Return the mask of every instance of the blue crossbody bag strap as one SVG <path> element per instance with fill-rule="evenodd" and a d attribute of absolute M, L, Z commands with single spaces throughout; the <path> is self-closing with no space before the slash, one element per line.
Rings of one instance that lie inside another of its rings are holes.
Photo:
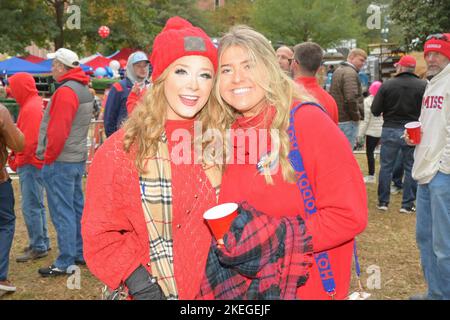
<path fill-rule="evenodd" d="M 304 202 L 304 207 L 308 218 L 317 212 L 314 195 L 304 167 L 295 132 L 294 121 L 295 112 L 304 105 L 312 105 L 318 107 L 326 113 L 325 109 L 319 104 L 312 102 L 305 102 L 297 105 L 290 112 L 290 121 L 288 131 L 291 144 L 291 149 L 289 155 L 290 161 L 296 173 L 297 186 L 298 186 Z M 322 252 L 314 255 L 315 261 L 319 271 L 324 290 L 333 298 L 336 293 L 336 286 L 327 251 Z M 356 253 L 356 241 L 355 243 L 354 250 L 356 269 L 358 274 L 360 269 Z"/>

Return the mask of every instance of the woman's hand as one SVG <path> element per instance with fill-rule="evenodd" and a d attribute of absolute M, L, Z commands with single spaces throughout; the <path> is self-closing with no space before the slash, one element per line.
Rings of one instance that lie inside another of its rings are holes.
<path fill-rule="evenodd" d="M 128 287 L 129 293 L 132 296 L 133 300 L 164 300 L 166 299 L 161 288 L 157 282 L 155 278 L 152 277 L 142 265 L 135 270 L 125 282 L 126 286 Z"/>
<path fill-rule="evenodd" d="M 131 90 L 131 93 L 132 91 L 135 95 L 139 95 L 142 89 L 141 88 L 141 83 L 135 82 Z"/>

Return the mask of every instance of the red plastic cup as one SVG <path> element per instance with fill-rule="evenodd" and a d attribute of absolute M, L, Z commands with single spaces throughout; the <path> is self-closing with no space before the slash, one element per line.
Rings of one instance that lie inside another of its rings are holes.
<path fill-rule="evenodd" d="M 222 239 L 225 234 L 229 229 L 234 219 L 238 214 L 238 205 L 235 203 L 225 203 L 209 209 L 204 213 L 203 217 L 206 221 L 212 233 L 216 240 Z"/>
<path fill-rule="evenodd" d="M 410 122 L 406 124 L 405 125 L 409 138 L 413 144 L 419 144 L 421 139 L 421 123 L 417 121 L 413 122 Z"/>

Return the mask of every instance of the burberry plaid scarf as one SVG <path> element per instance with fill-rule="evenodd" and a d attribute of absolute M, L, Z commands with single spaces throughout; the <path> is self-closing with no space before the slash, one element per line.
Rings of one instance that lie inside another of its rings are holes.
<path fill-rule="evenodd" d="M 169 151 L 166 134 L 164 132 L 158 147 L 156 157 L 148 159 L 145 167 L 146 173 L 140 176 L 141 194 L 143 208 L 150 240 L 150 247 L 151 273 L 158 279 L 158 283 L 161 287 L 165 295 L 169 299 L 178 299 L 178 294 L 175 279 L 173 261 L 172 206 L 172 196 L 171 167 Z M 221 172 L 219 168 L 215 167 L 205 167 L 204 170 L 213 188 L 218 192 L 221 180 Z"/>

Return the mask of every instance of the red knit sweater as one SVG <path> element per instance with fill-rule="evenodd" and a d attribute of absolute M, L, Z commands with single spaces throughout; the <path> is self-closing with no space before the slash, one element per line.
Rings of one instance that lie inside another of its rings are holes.
<path fill-rule="evenodd" d="M 150 271 L 149 238 L 142 207 L 138 173 L 134 163 L 136 152 L 135 148 L 128 154 L 123 149 L 123 141 L 124 131 L 121 129 L 106 140 L 96 153 L 90 168 L 86 189 L 86 199 L 82 219 L 82 233 L 85 259 L 90 270 L 96 277 L 111 288 L 116 288 L 129 277 L 132 272 L 141 264 Z M 204 272 L 211 236 L 202 218 L 203 210 L 216 204 L 215 192 L 207 179 L 205 184 L 196 181 L 205 178 L 197 165 L 191 171 L 188 165 L 176 166 L 172 164 L 173 210 L 174 270 L 180 299 L 192 299 L 198 291 Z M 190 215 L 182 210 L 192 209 Z M 170 143 L 172 149 L 174 144 Z M 193 197 L 197 194 L 198 198 Z"/>
<path fill-rule="evenodd" d="M 198 292 L 205 267 L 211 239 L 211 234 L 203 218 L 203 213 L 208 209 L 216 205 L 217 201 L 215 190 L 211 185 L 200 164 L 193 164 L 193 144 L 192 146 L 194 120 L 167 120 L 165 128 L 168 140 L 169 153 L 171 158 L 172 186 L 172 198 L 174 245 L 174 272 L 180 299 L 193 299 Z M 190 134 L 178 137 L 172 133 L 179 128 Z M 181 159 L 190 160 L 185 163 L 179 163 Z"/>
<path fill-rule="evenodd" d="M 356 235 L 363 231 L 367 223 L 368 212 L 367 207 L 366 192 L 360 169 L 350 149 L 344 135 L 328 116 L 319 108 L 312 106 L 304 106 L 297 111 L 295 118 L 295 130 L 305 167 L 316 201 L 317 212 L 315 216 L 306 218 L 306 225 L 312 236 L 314 251 L 328 250 L 336 285 L 337 299 L 345 299 L 348 293 L 351 274 L 353 240 Z M 258 173 L 255 164 L 229 164 L 223 176 L 219 203 L 247 201 L 258 210 L 273 216 L 290 216 L 300 214 L 305 219 L 304 206 L 297 185 L 284 182 L 280 169 L 273 177 L 274 185 L 266 184 L 264 177 Z M 296 292 L 300 299 L 329 299 L 323 288 L 316 264 L 313 265 L 307 284 Z M 254 119 L 239 118 L 233 127 L 246 127 L 259 126 L 261 116 Z"/>

